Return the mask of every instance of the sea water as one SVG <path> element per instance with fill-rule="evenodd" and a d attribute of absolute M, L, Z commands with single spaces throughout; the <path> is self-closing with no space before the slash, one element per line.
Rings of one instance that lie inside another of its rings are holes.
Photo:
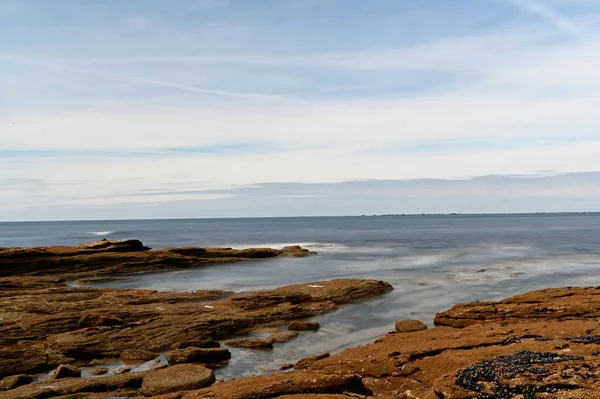
<path fill-rule="evenodd" d="M 395 290 L 383 296 L 342 306 L 335 312 L 313 318 L 323 326 L 318 332 L 304 333 L 287 343 L 277 344 L 272 351 L 231 348 L 233 356 L 230 365 L 218 372 L 220 379 L 274 372 L 279 366 L 317 353 L 336 352 L 348 347 L 369 343 L 393 329 L 395 321 L 406 318 L 419 319 L 431 326 L 435 314 L 461 302 L 480 300 L 494 300 L 545 287 L 600 285 L 600 214 L 523 214 L 518 215 L 470 215 L 223 219 L 48 222 L 0 223 L 0 246 L 72 245 L 103 238 L 113 239 L 136 238 L 154 248 L 177 246 L 244 247 L 281 247 L 295 243 L 317 252 L 318 256 L 302 258 L 279 258 L 271 260 L 220 265 L 189 270 L 139 274 L 130 279 L 98 286 L 116 288 L 139 288 L 180 291 L 204 289 L 220 289 L 242 292 L 338 278 L 375 279 L 389 281 Z"/>

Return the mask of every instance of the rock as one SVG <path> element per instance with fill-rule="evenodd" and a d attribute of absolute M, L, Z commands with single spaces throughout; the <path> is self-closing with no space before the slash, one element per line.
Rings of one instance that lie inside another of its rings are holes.
<path fill-rule="evenodd" d="M 81 377 L 81 371 L 77 368 L 72 366 L 66 365 L 60 365 L 52 374 L 49 379 L 57 380 L 55 379 L 72 378 L 77 378 Z"/>
<path fill-rule="evenodd" d="M 126 349 L 121 353 L 120 358 L 124 360 L 138 360 L 147 361 L 152 360 L 158 357 L 159 355 L 155 353 L 148 351 L 136 349 Z"/>
<path fill-rule="evenodd" d="M 117 317 L 113 316 L 94 313 L 83 314 L 78 323 L 78 328 L 83 328 L 103 326 L 113 326 L 120 325 L 124 324 L 123 320 Z"/>
<path fill-rule="evenodd" d="M 218 348 L 201 348 L 189 347 L 189 348 L 173 350 L 165 355 L 170 365 L 186 363 L 198 363 L 213 364 L 228 360 L 231 358 L 230 350 Z"/>
<path fill-rule="evenodd" d="M 299 334 L 298 332 L 294 331 L 289 331 L 287 332 L 279 332 L 271 334 L 268 338 L 270 340 L 274 343 L 284 343 L 298 336 Z"/>
<path fill-rule="evenodd" d="M 213 371 L 205 367 L 199 365 L 185 364 L 181 364 L 149 372 L 143 379 L 142 390 L 143 394 L 147 396 L 159 395 L 173 392 L 177 392 L 203 388 L 208 386 L 215 382 L 215 376 Z"/>
<path fill-rule="evenodd" d="M 116 375 L 124 374 L 129 373 L 132 369 L 134 367 L 130 366 L 123 366 L 113 371 L 113 374 Z"/>
<path fill-rule="evenodd" d="M 33 373 L 41 372 L 58 365 L 49 363 L 47 354 L 43 351 L 37 348 L 30 348 L 26 349 L 18 348 L 0 348 L 0 378 L 16 374 Z M 23 330 L 19 328 L 21 335 Z"/>
<path fill-rule="evenodd" d="M 20 386 L 30 384 L 33 380 L 32 376 L 21 374 L 5 377 L 4 379 L 0 380 L 0 391 L 7 390 L 11 390 Z"/>
<path fill-rule="evenodd" d="M 282 251 L 285 256 L 302 257 L 316 254 L 315 252 L 311 252 L 307 249 L 301 248 L 300 246 L 296 245 L 294 246 L 285 246 L 282 250 Z"/>
<path fill-rule="evenodd" d="M 425 330 L 428 329 L 427 325 L 422 322 L 418 320 L 401 320 L 395 323 L 395 331 L 398 333 L 405 333 Z"/>
<path fill-rule="evenodd" d="M 188 341 L 183 341 L 173 344 L 170 348 L 171 350 L 180 349 L 184 349 L 189 347 L 206 348 L 219 348 L 221 344 L 217 341 L 211 340 L 186 340 Z"/>
<path fill-rule="evenodd" d="M 89 374 L 94 376 L 103 375 L 107 373 L 108 373 L 109 369 L 108 367 L 102 366 L 98 366 L 90 369 L 88 371 Z"/>
<path fill-rule="evenodd" d="M 268 338 L 261 339 L 255 338 L 246 338 L 244 339 L 229 340 L 225 342 L 226 345 L 234 347 L 241 347 L 259 349 L 273 349 L 273 341 Z"/>
<path fill-rule="evenodd" d="M 317 330 L 320 328 L 320 324 L 316 322 L 291 321 L 288 326 L 288 330 L 293 331 L 302 331 Z"/>
<path fill-rule="evenodd" d="M 111 376 L 106 376 L 91 378 L 69 378 L 50 381 L 42 381 L 19 387 L 10 391 L 10 396 L 2 396 L 2 398 L 11 399 L 53 398 L 70 399 L 104 399 L 122 397 L 134 397 L 140 395 L 142 382 L 145 372 Z"/>
<path fill-rule="evenodd" d="M 98 250 L 102 250 L 108 252 L 125 252 L 146 251 L 151 249 L 143 245 L 141 241 L 132 239 L 114 240 L 103 239 L 97 241 L 85 243 L 78 246 L 77 248 L 86 249 Z"/>
<path fill-rule="evenodd" d="M 286 370 L 293 369 L 294 367 L 294 365 L 292 364 L 283 364 L 279 366 L 279 370 Z"/>
<path fill-rule="evenodd" d="M 314 362 L 328 358 L 331 355 L 328 353 L 322 353 L 324 354 L 320 354 L 305 358 L 298 361 L 294 366 L 295 369 L 305 369 L 311 366 Z"/>

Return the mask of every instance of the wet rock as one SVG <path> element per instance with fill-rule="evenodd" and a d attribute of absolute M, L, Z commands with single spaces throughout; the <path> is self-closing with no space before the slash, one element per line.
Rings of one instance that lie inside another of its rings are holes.
<path fill-rule="evenodd" d="M 286 370 L 293 369 L 294 367 L 294 365 L 292 364 L 283 364 L 279 366 L 279 370 Z"/>
<path fill-rule="evenodd" d="M 77 378 L 81 377 L 81 371 L 77 368 L 72 366 L 66 365 L 60 365 L 52 374 L 49 379 L 57 380 L 55 379 L 72 378 Z"/>
<path fill-rule="evenodd" d="M 215 376 L 213 371 L 205 367 L 199 365 L 185 364 L 181 364 L 150 372 L 143 378 L 142 391 L 145 396 L 159 395 L 174 392 L 184 391 L 203 388 L 208 386 L 215 382 Z"/>
<path fill-rule="evenodd" d="M 107 373 L 108 373 L 109 369 L 108 367 L 102 366 L 97 366 L 88 370 L 88 372 L 89 374 L 94 376 L 103 375 Z"/>
<path fill-rule="evenodd" d="M 324 354 L 320 354 L 305 358 L 298 361 L 294 366 L 295 369 L 304 369 L 309 367 L 314 363 L 317 361 L 325 359 L 331 356 L 330 355 L 329 353 L 322 353 Z"/>
<path fill-rule="evenodd" d="M 219 348 L 221 344 L 217 341 L 211 340 L 188 340 L 173 344 L 170 348 L 172 350 L 179 349 L 183 349 L 191 347 L 204 348 Z"/>
<path fill-rule="evenodd" d="M 268 338 L 261 339 L 257 338 L 246 338 L 244 339 L 229 340 L 225 342 L 226 345 L 234 347 L 239 347 L 261 349 L 273 349 L 273 341 Z"/>
<path fill-rule="evenodd" d="M 78 323 L 78 328 L 82 328 L 104 326 L 110 326 L 121 325 L 125 322 L 119 318 L 114 316 L 95 313 L 89 313 L 83 315 L 80 319 Z"/>
<path fill-rule="evenodd" d="M 395 331 L 398 333 L 405 333 L 425 330 L 428 329 L 427 325 L 422 322 L 418 320 L 401 320 L 395 323 Z"/>
<path fill-rule="evenodd" d="M 158 354 L 149 351 L 134 349 L 126 349 L 121 353 L 120 358 L 124 360 L 138 360 L 147 361 L 152 360 L 158 357 Z"/>
<path fill-rule="evenodd" d="M 298 332 L 294 331 L 289 331 L 287 332 L 277 332 L 272 334 L 267 338 L 269 339 L 274 343 L 284 343 L 298 336 L 299 334 Z"/>
<path fill-rule="evenodd" d="M 132 369 L 134 367 L 130 366 L 123 366 L 113 371 L 113 374 L 117 375 L 129 373 Z"/>
<path fill-rule="evenodd" d="M 189 348 L 173 350 L 165 355 L 170 365 L 186 363 L 199 363 L 210 364 L 222 362 L 231 358 L 231 354 L 229 350 L 220 348 L 201 348 L 189 347 Z"/>
<path fill-rule="evenodd" d="M 123 252 L 146 251 L 151 249 L 143 245 L 141 241 L 132 239 L 114 240 L 103 239 L 97 241 L 85 243 L 78 246 L 78 248 L 85 249 L 99 250 L 103 250 L 107 252 Z"/>
<path fill-rule="evenodd" d="M 288 325 L 288 330 L 293 331 L 302 331 L 317 330 L 320 328 L 320 324 L 316 322 L 291 321 Z"/>
<path fill-rule="evenodd" d="M 317 254 L 314 252 L 312 252 L 307 249 L 301 248 L 300 246 L 294 245 L 296 246 L 287 246 L 282 249 L 282 252 L 285 256 L 302 257 Z"/>
<path fill-rule="evenodd" d="M 15 375 L 7 377 L 1 380 L 0 381 L 0 391 L 5 390 L 11 390 L 16 388 L 20 386 L 29 384 L 33 381 L 33 377 L 28 375 L 21 374 Z"/>

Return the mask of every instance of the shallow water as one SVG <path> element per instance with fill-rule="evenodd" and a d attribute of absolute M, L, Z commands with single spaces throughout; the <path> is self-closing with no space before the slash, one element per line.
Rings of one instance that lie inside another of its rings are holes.
<path fill-rule="evenodd" d="M 276 371 L 280 364 L 292 363 L 300 358 L 322 352 L 335 352 L 347 347 L 369 343 L 392 329 L 395 321 L 405 318 L 417 318 L 431 325 L 436 312 L 447 309 L 458 302 L 498 299 L 539 288 L 565 286 L 600 285 L 600 217 L 596 215 L 469 215 L 463 216 L 380 217 L 257 219 L 199 220 L 122 221 L 0 224 L 0 246 L 22 246 L 81 243 L 86 240 L 101 238 L 138 238 L 155 248 L 173 246 L 281 247 L 288 244 L 300 244 L 319 253 L 318 257 L 288 258 L 216 266 L 190 270 L 136 275 L 132 279 L 99 285 L 104 287 L 170 290 L 223 289 L 241 292 L 339 278 L 365 278 L 385 280 L 392 284 L 396 290 L 384 296 L 343 306 L 336 312 L 314 318 L 323 326 L 318 332 L 305 333 L 285 344 L 276 344 L 272 351 L 231 348 L 233 356 L 230 365 L 218 372 L 220 379 Z"/>

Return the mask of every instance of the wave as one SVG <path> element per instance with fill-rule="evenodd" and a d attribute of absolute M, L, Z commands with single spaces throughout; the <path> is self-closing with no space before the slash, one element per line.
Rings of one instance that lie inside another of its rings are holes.
<path fill-rule="evenodd" d="M 346 249 L 350 248 L 345 245 L 341 244 L 327 243 L 307 243 L 289 242 L 285 243 L 262 243 L 258 244 L 254 243 L 246 244 L 235 244 L 230 246 L 235 249 L 256 248 L 273 248 L 280 249 L 286 246 L 297 245 L 310 250 L 326 252 L 330 251 L 333 252 L 348 250 Z"/>
<path fill-rule="evenodd" d="M 115 232 L 117 231 L 100 231 L 96 232 L 88 232 L 84 233 L 84 235 L 89 236 L 106 236 L 117 233 Z"/>

